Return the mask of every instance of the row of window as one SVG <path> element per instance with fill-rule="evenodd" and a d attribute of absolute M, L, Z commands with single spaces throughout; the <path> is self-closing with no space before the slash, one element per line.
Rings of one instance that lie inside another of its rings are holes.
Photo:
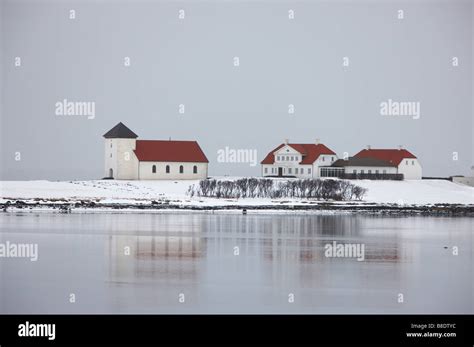
<path fill-rule="evenodd" d="M 165 173 L 169 174 L 170 172 L 170 165 L 166 165 L 165 169 Z M 179 173 L 182 174 L 184 173 L 184 167 L 185 166 L 181 165 L 179 167 Z M 157 173 L 157 167 L 156 165 L 152 165 L 152 173 Z M 197 174 L 198 173 L 198 169 L 196 165 L 194 165 L 193 168 L 193 174 Z"/>
<path fill-rule="evenodd" d="M 369 174 L 372 174 L 372 170 L 368 169 L 370 170 L 367 170 L 368 175 Z M 375 170 L 375 174 L 379 174 L 380 173 L 379 170 Z M 365 173 L 365 170 L 360 170 L 360 173 L 363 174 Z M 354 169 L 353 172 L 353 174 L 357 174 L 357 170 Z M 382 173 L 385 174 L 387 173 L 387 170 L 384 169 Z"/>
<path fill-rule="evenodd" d="M 286 174 L 293 174 L 293 172 L 292 168 L 282 168 L 282 173 Z M 304 174 L 304 168 L 295 168 L 294 170 L 294 174 Z M 271 170 L 271 174 L 278 174 L 278 168 L 273 168 L 272 166 Z M 267 174 L 268 174 L 268 169 L 266 166 L 264 169 L 264 173 Z M 307 168 L 307 174 L 311 174 L 311 168 Z"/>
<path fill-rule="evenodd" d="M 300 157 L 299 156 L 279 155 L 281 156 L 277 156 L 277 161 L 300 161 Z M 334 163 L 335 157 L 332 157 L 334 156 L 330 157 L 330 161 Z M 321 157 L 321 161 L 323 161 L 324 162 L 326 158 L 327 157 L 323 156 Z"/>
<path fill-rule="evenodd" d="M 293 172 L 292 168 L 282 168 L 282 173 L 285 174 L 293 174 Z M 294 170 L 294 174 L 304 174 L 304 168 L 295 168 Z M 276 168 L 272 167 L 270 171 L 272 175 L 273 174 L 278 174 L 278 168 Z M 264 169 L 264 173 L 267 174 L 269 173 L 269 168 L 265 167 Z M 374 171 L 370 169 L 366 171 L 369 175 L 373 173 L 372 171 Z M 311 168 L 307 168 L 307 174 L 311 174 Z M 359 173 L 363 174 L 366 173 L 365 170 L 361 169 Z M 383 168 L 382 173 L 385 174 L 387 173 L 387 170 Z M 375 170 L 375 174 L 379 174 L 380 173 L 379 169 Z M 357 170 L 353 169 L 353 174 L 357 174 Z"/>
<path fill-rule="evenodd" d="M 411 164 L 414 165 L 415 165 L 415 160 L 411 160 Z M 409 160 L 406 160 L 406 165 L 409 165 Z"/>
<path fill-rule="evenodd" d="M 294 156 L 284 155 L 280 155 L 282 156 L 277 156 L 277 161 L 299 161 L 299 156 Z"/>

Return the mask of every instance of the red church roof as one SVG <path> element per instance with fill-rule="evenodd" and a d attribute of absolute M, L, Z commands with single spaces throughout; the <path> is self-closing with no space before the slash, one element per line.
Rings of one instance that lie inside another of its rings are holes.
<path fill-rule="evenodd" d="M 152 140 L 136 140 L 136 146 L 135 153 L 139 161 L 149 161 L 172 162 L 203 162 L 208 163 L 208 160 L 199 145 L 196 141 Z"/>
<path fill-rule="evenodd" d="M 416 159 L 416 156 L 412 154 L 412 153 L 405 149 L 364 149 L 355 155 L 354 157 L 359 158 L 373 158 L 385 161 L 398 166 L 403 159 L 408 158 L 412 158 Z"/>
<path fill-rule="evenodd" d="M 336 153 L 331 150 L 323 144 L 287 144 L 291 147 L 297 151 L 302 154 L 303 158 L 300 164 L 313 164 L 317 160 L 319 156 L 323 154 L 330 155 L 336 155 Z M 262 164 L 274 164 L 275 159 L 273 153 L 281 148 L 285 146 L 285 144 L 281 144 L 276 148 L 269 153 L 267 155 L 261 163 Z"/>

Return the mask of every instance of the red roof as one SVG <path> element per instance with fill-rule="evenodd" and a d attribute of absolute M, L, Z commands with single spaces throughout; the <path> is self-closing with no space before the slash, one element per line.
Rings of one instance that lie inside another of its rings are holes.
<path fill-rule="evenodd" d="M 317 160 L 319 156 L 323 154 L 330 155 L 336 155 L 336 153 L 331 150 L 323 144 L 287 144 L 291 147 L 297 151 L 302 154 L 303 158 L 300 164 L 313 164 Z M 273 153 L 286 145 L 282 144 L 275 148 L 269 153 L 267 155 L 261 163 L 262 164 L 274 164 L 275 159 Z"/>
<path fill-rule="evenodd" d="M 412 153 L 405 149 L 364 149 L 355 155 L 354 157 L 359 158 L 373 158 L 386 161 L 390 163 L 398 166 L 403 159 L 408 158 L 417 158 Z"/>
<path fill-rule="evenodd" d="M 196 141 L 152 140 L 136 140 L 136 148 L 134 151 L 139 161 L 149 161 L 172 162 L 203 162 L 208 163 L 208 160 Z"/>

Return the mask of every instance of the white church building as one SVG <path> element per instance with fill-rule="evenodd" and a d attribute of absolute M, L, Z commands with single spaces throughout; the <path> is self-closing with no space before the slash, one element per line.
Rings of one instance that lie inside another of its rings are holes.
<path fill-rule="evenodd" d="M 196 141 L 156 140 L 137 140 L 138 136 L 121 122 L 102 136 L 105 138 L 105 177 L 110 178 L 126 180 L 167 180 L 190 179 L 205 179 L 208 175 L 208 160 L 199 145 Z"/>

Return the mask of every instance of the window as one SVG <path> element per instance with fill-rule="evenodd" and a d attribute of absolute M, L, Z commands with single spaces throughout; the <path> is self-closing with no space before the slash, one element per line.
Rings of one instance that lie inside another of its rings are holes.
<path fill-rule="evenodd" d="M 179 173 L 181 174 L 184 173 L 184 169 L 183 165 L 180 165 L 179 169 Z"/>
<path fill-rule="evenodd" d="M 364 170 L 361 170 L 361 174 L 364 174 Z"/>
<path fill-rule="evenodd" d="M 307 173 L 310 174 L 311 174 L 311 168 L 308 168 Z"/>
<path fill-rule="evenodd" d="M 372 172 L 372 170 L 368 170 L 368 174 L 371 174 Z"/>
<path fill-rule="evenodd" d="M 413 159 L 412 161 L 412 165 L 416 164 L 415 163 Z"/>
<path fill-rule="evenodd" d="M 112 147 L 112 142 L 111 140 L 110 147 L 111 149 Z"/>
<path fill-rule="evenodd" d="M 323 161 L 325 161 L 325 157 L 323 155 L 322 160 Z"/>
<path fill-rule="evenodd" d="M 295 168 L 295 174 L 298 174 L 298 168 Z"/>
<path fill-rule="evenodd" d="M 383 173 L 386 174 L 386 170 L 384 168 Z"/>
<path fill-rule="evenodd" d="M 292 168 L 288 168 L 288 173 L 291 174 L 292 174 Z"/>
<path fill-rule="evenodd" d="M 264 171 L 265 174 L 269 173 L 268 172 L 268 168 L 265 168 Z"/>
<path fill-rule="evenodd" d="M 331 161 L 333 162 L 334 161 L 334 157 L 331 157 Z"/>
<path fill-rule="evenodd" d="M 379 174 L 379 170 L 375 170 L 375 173 L 378 174 Z"/>
<path fill-rule="evenodd" d="M 193 173 L 196 174 L 198 173 L 198 169 L 196 165 L 194 165 L 193 168 Z"/>
<path fill-rule="evenodd" d="M 156 173 L 156 165 L 153 165 L 152 168 L 152 173 Z"/>
<path fill-rule="evenodd" d="M 408 160 L 406 160 L 406 165 L 408 165 Z"/>
<path fill-rule="evenodd" d="M 357 170 L 353 170 L 353 174 L 356 174 L 357 172 Z"/>
<path fill-rule="evenodd" d="M 110 155 L 110 158 L 112 158 L 112 152 Z"/>
<path fill-rule="evenodd" d="M 277 161 L 280 161 L 280 156 L 277 156 Z"/>
<path fill-rule="evenodd" d="M 169 174 L 170 172 L 170 166 L 168 165 L 166 165 L 166 173 Z"/>

